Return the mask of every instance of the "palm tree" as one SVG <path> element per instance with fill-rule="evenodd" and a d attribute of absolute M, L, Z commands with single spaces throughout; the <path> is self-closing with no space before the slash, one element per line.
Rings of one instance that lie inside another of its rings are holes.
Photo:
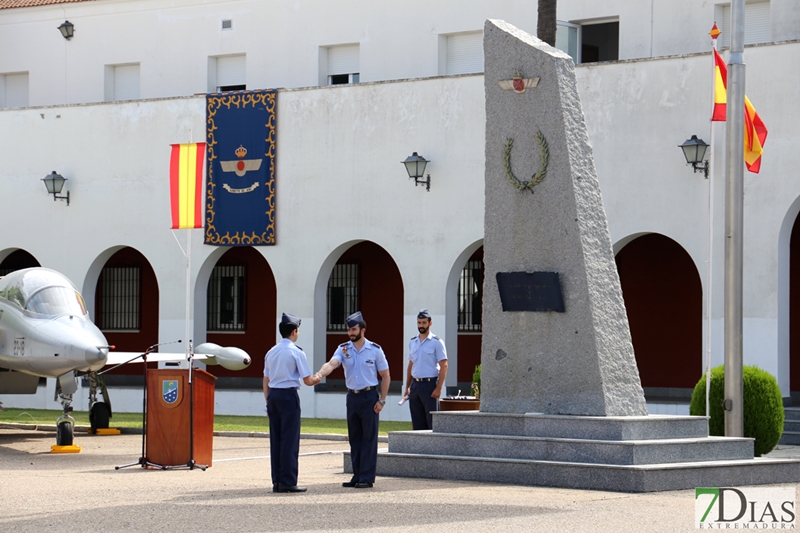
<path fill-rule="evenodd" d="M 557 18 L 556 14 L 557 0 L 538 0 L 538 9 L 537 32 L 538 38 L 552 46 L 555 46 L 556 34 L 556 22 Z"/>

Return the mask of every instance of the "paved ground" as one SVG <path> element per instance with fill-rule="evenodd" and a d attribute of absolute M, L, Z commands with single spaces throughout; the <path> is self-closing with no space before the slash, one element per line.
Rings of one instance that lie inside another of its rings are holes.
<path fill-rule="evenodd" d="M 461 482 L 379 477 L 372 490 L 345 489 L 339 485 L 350 477 L 342 473 L 342 451 L 348 448 L 345 441 L 301 440 L 300 483 L 310 488 L 306 494 L 271 494 L 267 438 L 214 437 L 214 465 L 205 472 L 197 470 L 152 471 L 137 466 L 117 471 L 114 466 L 137 461 L 141 453 L 141 438 L 136 435 L 104 436 L 76 436 L 76 443 L 84 448 L 80 454 L 56 455 L 48 453 L 55 434 L 18 429 L 0 429 L 0 532 L 157 531 L 184 532 L 349 531 L 412 532 L 422 527 L 450 533 L 503 531 L 670 532 L 694 531 L 694 490 L 644 494 L 631 494 Z M 800 457 L 800 447 L 781 446 L 774 455 Z"/>

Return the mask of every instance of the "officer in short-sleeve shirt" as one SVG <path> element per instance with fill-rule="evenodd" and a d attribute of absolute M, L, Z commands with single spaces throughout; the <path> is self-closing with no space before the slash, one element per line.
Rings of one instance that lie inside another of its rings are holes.
<path fill-rule="evenodd" d="M 284 312 L 278 328 L 283 339 L 267 353 L 265 358 L 263 386 L 270 426 L 270 452 L 273 492 L 305 492 L 307 488 L 297 486 L 301 411 L 298 390 L 303 382 L 309 386 L 319 383 L 319 379 L 312 377 L 305 353 L 295 343 L 299 335 L 300 318 Z"/>
<path fill-rule="evenodd" d="M 379 414 L 385 404 L 390 382 L 389 367 L 385 354 L 379 345 L 365 338 L 366 323 L 359 311 L 346 318 L 350 340 L 337 348 L 330 361 L 324 364 L 318 373 L 320 377 L 326 376 L 340 365 L 343 367 L 348 391 L 346 402 L 348 431 L 351 453 L 353 476 L 350 481 L 343 483 L 344 487 L 371 488 L 375 482 L 377 455 Z M 380 375 L 380 393 L 378 389 L 378 375 Z"/>
<path fill-rule="evenodd" d="M 409 359 L 406 380 L 406 392 L 414 430 L 432 429 L 432 411 L 438 410 L 438 400 L 445 382 L 448 364 L 446 350 L 444 342 L 430 331 L 432 319 L 428 309 L 422 309 L 419 313 L 417 319 L 417 326 L 419 334 L 411 339 L 409 345 Z"/>

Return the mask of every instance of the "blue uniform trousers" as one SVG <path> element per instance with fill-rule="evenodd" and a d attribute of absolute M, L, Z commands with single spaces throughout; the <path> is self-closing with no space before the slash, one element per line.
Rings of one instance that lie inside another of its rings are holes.
<path fill-rule="evenodd" d="M 269 388 L 267 411 L 269 417 L 270 437 L 270 451 L 272 483 L 293 486 L 297 485 L 301 413 L 299 395 L 296 389 L 279 389 Z"/>
<path fill-rule="evenodd" d="M 379 415 L 373 411 L 379 397 L 378 390 L 374 386 L 371 390 L 358 393 L 348 392 L 346 402 L 348 431 L 351 453 L 351 461 L 353 469 L 353 481 L 357 482 L 374 483 L 376 471 L 379 419 Z"/>
<path fill-rule="evenodd" d="M 431 381 L 412 381 L 410 391 L 408 403 L 409 405 L 413 430 L 419 430 L 432 429 L 432 416 L 431 411 L 438 411 L 437 399 L 430 397 L 437 385 L 438 379 Z"/>

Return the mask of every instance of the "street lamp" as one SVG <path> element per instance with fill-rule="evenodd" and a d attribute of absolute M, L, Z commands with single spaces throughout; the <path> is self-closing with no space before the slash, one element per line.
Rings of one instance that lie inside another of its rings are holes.
<path fill-rule="evenodd" d="M 66 196 L 57 196 L 62 191 L 66 178 L 53 171 L 48 175 L 41 180 L 44 181 L 48 193 L 53 194 L 55 202 L 56 199 L 66 200 L 69 207 L 70 195 L 68 190 Z"/>
<path fill-rule="evenodd" d="M 428 174 L 426 179 L 422 179 L 426 166 L 430 161 L 421 156 L 419 156 L 417 152 L 412 152 L 414 153 L 402 162 L 405 166 L 409 177 L 415 181 L 415 186 L 424 184 L 428 193 L 430 190 L 430 184 L 431 178 L 429 174 Z"/>
<path fill-rule="evenodd" d="M 686 140 L 683 144 L 679 146 L 683 151 L 687 164 L 691 164 L 695 173 L 699 172 L 703 172 L 706 179 L 708 179 L 709 166 L 709 162 L 703 159 L 709 146 L 702 139 L 698 139 L 696 135 L 692 135 L 690 139 Z"/>
<path fill-rule="evenodd" d="M 61 24 L 58 28 L 61 32 L 62 36 L 67 40 L 69 40 L 73 37 L 74 33 L 74 24 L 67 20 Z"/>

